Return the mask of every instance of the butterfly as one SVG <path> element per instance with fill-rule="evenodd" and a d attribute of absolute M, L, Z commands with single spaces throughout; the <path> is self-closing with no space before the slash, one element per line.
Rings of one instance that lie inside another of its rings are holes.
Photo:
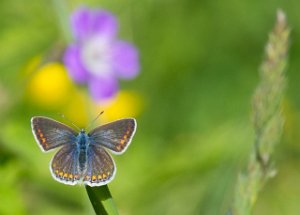
<path fill-rule="evenodd" d="M 32 131 L 36 141 L 43 152 L 47 152 L 59 147 L 61 147 L 50 162 L 50 170 L 53 178 L 59 182 L 70 185 L 83 184 L 90 186 L 99 186 L 104 185 L 112 181 L 116 173 L 116 166 L 113 159 L 107 151 L 108 148 L 113 154 L 121 154 L 126 151 L 135 133 L 137 125 L 135 119 L 131 118 L 127 118 L 114 121 L 104 125 L 99 126 L 87 133 L 83 128 L 78 133 L 70 127 L 53 119 L 41 116 L 36 116 L 31 119 Z"/>

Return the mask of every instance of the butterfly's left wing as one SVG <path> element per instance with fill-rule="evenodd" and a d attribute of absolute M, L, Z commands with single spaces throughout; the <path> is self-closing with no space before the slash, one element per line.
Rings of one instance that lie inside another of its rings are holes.
<path fill-rule="evenodd" d="M 50 170 L 54 179 L 60 182 L 65 184 L 74 185 L 78 183 L 80 183 L 82 175 L 81 174 L 79 164 L 79 152 L 76 146 L 77 145 L 73 145 L 69 144 L 65 145 L 55 154 L 50 163 Z"/>
<path fill-rule="evenodd" d="M 49 118 L 45 117 L 38 116 L 36 117 L 32 117 L 31 121 L 32 131 L 35 138 L 37 142 L 41 149 L 45 152 L 60 146 L 67 144 L 71 144 L 75 143 L 77 134 L 74 130 L 67 126 L 59 122 Z"/>
<path fill-rule="evenodd" d="M 121 154 L 126 150 L 129 145 L 136 130 L 136 120 L 132 118 L 128 118 L 119 120 L 100 126 L 89 132 L 89 138 L 90 144 L 103 146 L 111 150 L 112 150 L 113 153 L 117 154 Z"/>

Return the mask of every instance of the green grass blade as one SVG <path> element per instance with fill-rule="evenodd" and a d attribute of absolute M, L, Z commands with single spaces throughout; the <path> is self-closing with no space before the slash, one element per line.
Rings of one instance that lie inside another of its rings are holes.
<path fill-rule="evenodd" d="M 253 106 L 253 120 L 255 135 L 255 143 L 249 159 L 247 170 L 239 175 L 234 198 L 232 210 L 233 215 L 251 215 L 260 191 L 266 182 L 275 175 L 276 171 L 272 160 L 271 159 L 275 146 L 280 140 L 283 129 L 284 119 L 282 112 L 282 98 L 284 94 L 286 83 L 286 72 L 290 30 L 287 23 L 285 14 L 279 10 L 277 14 L 277 20 L 274 28 L 269 37 L 269 40 L 266 46 L 266 50 L 265 59 L 260 70 L 260 82 L 255 91 L 252 104 Z"/>
<path fill-rule="evenodd" d="M 114 204 L 113 199 L 110 193 L 109 189 L 107 185 L 103 185 L 105 186 L 95 187 L 85 186 L 87 192 L 90 200 L 94 209 L 95 213 L 98 215 L 118 215 L 118 211 Z"/>

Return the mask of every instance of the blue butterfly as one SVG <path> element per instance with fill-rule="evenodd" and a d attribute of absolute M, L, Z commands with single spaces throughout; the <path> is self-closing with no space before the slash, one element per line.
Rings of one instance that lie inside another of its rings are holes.
<path fill-rule="evenodd" d="M 38 144 L 43 152 L 47 152 L 58 147 L 61 147 L 59 151 L 55 154 L 50 163 L 50 170 L 54 179 L 64 184 L 73 185 L 82 183 L 91 186 L 99 186 L 104 185 L 112 181 L 116 173 L 116 166 L 112 158 L 107 151 L 107 149 L 116 154 L 122 154 L 128 147 L 136 130 L 136 120 L 132 118 L 121 119 L 95 128 L 87 133 L 82 128 L 79 133 L 64 124 L 49 118 L 40 116 L 36 116 L 31 118 L 31 123 L 33 134 Z"/>

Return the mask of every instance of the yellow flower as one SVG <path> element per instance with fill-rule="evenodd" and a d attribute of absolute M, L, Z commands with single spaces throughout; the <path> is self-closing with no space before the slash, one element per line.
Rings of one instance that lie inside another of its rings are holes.
<path fill-rule="evenodd" d="M 56 107 L 60 107 L 66 103 L 70 99 L 70 95 L 74 89 L 71 81 L 67 74 L 65 69 L 62 64 L 58 63 L 50 63 L 43 66 L 38 70 L 32 74 L 32 78 L 29 81 L 27 90 L 27 94 L 30 100 L 34 103 L 40 106 L 52 109 Z"/>
<path fill-rule="evenodd" d="M 107 122 L 127 117 L 135 117 L 139 115 L 141 111 L 143 106 L 143 102 L 141 96 L 138 94 L 132 91 L 120 91 L 117 95 L 113 100 L 108 103 L 101 104 L 98 104 L 98 112 L 99 112 L 104 109 L 104 113 L 100 118 L 100 120 L 103 124 L 103 122 Z"/>
<path fill-rule="evenodd" d="M 39 63 L 40 58 L 34 58 L 28 65 L 24 73 L 30 77 L 28 82 L 26 94 L 28 99 L 37 106 L 50 110 L 55 110 L 65 115 L 70 120 L 79 127 L 84 128 L 95 118 L 100 111 L 104 111 L 104 114 L 99 118 L 100 123 L 94 123 L 99 125 L 105 123 L 122 118 L 129 117 L 135 117 L 139 115 L 143 106 L 143 102 L 141 96 L 135 92 L 131 91 L 119 91 L 117 95 L 113 99 L 108 102 L 103 103 L 95 103 L 86 92 L 85 90 L 76 88 L 72 81 L 69 77 L 66 70 L 62 64 L 53 62 L 54 63 L 49 63 L 36 70 Z"/>

